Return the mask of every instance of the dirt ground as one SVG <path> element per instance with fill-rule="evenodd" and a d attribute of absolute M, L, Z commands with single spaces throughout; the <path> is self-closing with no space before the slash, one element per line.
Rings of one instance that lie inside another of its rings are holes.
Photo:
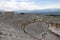
<path fill-rule="evenodd" d="M 14 14 L 12 15 L 12 14 L 7 15 L 7 14 L 0 14 L 0 40 L 42 40 L 45 39 L 45 40 L 60 40 L 59 38 L 60 38 L 60 37 L 55 36 L 55 35 L 49 32 L 48 32 L 48 35 L 43 35 L 43 39 L 39 39 L 41 37 L 39 36 L 41 32 L 43 32 L 43 30 L 45 31 L 45 27 L 47 26 L 42 24 L 45 24 L 42 21 L 45 21 L 43 20 L 43 17 L 41 17 L 40 15 L 34 15 L 34 14 L 24 14 L 23 16 L 22 14 Z M 25 30 L 29 33 L 30 33 L 30 35 L 28 35 L 27 33 L 25 33 L 23 29 L 26 27 L 26 29 Z M 35 37 L 37 36 L 38 38 Z M 32 37 L 34 35 L 34 37 Z M 45 38 L 44 36 L 46 36 Z M 42 29 L 42 28 L 44 28 Z M 27 26 L 26 26 L 27 25 Z M 28 27 L 28 28 L 27 28 Z M 32 33 L 32 34 L 31 34 Z M 39 34 L 39 35 L 38 34 Z"/>

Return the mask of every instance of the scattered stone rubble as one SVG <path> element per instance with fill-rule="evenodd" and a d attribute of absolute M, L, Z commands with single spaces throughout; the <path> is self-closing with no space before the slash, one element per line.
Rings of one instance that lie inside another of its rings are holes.
<path fill-rule="evenodd" d="M 47 25 L 45 22 L 42 22 L 43 21 L 43 17 L 37 15 L 34 15 L 34 14 L 24 14 L 24 15 L 21 15 L 21 14 L 9 14 L 9 13 L 3 14 L 4 15 L 0 14 L 0 40 L 60 40 L 60 37 L 58 37 L 55 34 L 60 35 L 60 29 L 59 28 L 57 28 L 56 29 L 55 28 L 53 29 L 52 25 L 51 24 Z M 47 26 L 49 26 L 49 29 L 46 31 L 46 29 L 45 28 L 47 28 Z M 60 27 L 60 23 L 58 27 Z M 54 33 L 52 33 L 53 31 Z M 50 30 L 52 30 L 50 31 Z M 8 15 L 7 15 L 8 14 Z M 46 24 L 46 25 L 45 24 Z M 55 24 L 54 24 L 55 25 Z M 57 29 L 57 30 L 56 30 Z M 46 32 L 45 31 L 46 31 Z M 56 33 L 55 33 L 56 32 Z"/>
<path fill-rule="evenodd" d="M 49 30 L 59 36 L 60 36 L 60 23 L 49 23 Z"/>

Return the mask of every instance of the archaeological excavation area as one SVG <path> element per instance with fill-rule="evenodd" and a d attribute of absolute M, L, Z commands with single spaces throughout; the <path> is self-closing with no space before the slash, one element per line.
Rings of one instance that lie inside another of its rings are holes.
<path fill-rule="evenodd" d="M 60 35 L 59 33 L 60 33 L 60 29 L 57 28 L 57 30 L 58 32 L 56 32 L 56 29 L 52 29 L 55 27 L 52 28 L 52 25 L 51 25 L 52 24 L 46 21 L 46 18 L 45 17 L 47 17 L 47 16 L 40 16 L 40 15 L 35 15 L 35 14 L 9 14 L 8 16 L 7 14 L 0 14 L 0 40 L 60 40 L 60 36 L 59 35 Z M 54 30 L 53 32 L 52 30 Z M 54 23 L 53 24 L 54 24 Z M 59 26 L 60 27 L 60 26 Z M 55 33 L 56 32 L 56 33 Z M 57 34 L 56 34 L 57 33 Z"/>

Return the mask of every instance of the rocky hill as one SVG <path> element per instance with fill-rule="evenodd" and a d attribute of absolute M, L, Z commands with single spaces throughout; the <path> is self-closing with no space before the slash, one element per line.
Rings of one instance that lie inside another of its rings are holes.
<path fill-rule="evenodd" d="M 7 12 L 6 14 L 6 11 L 3 15 L 1 12 L 0 17 L 0 40 L 45 40 L 43 39 L 47 40 L 51 40 L 49 39 L 54 40 L 60 40 L 59 38 L 60 38 L 60 37 L 57 37 L 57 36 L 48 32 L 47 33 L 48 29 L 47 30 L 48 25 L 47 26 L 46 21 L 44 21 L 46 16 L 44 16 L 33 14 L 15 14 L 12 12 L 13 13 L 9 12 L 11 13 Z M 45 27 L 47 29 L 45 32 Z M 47 36 L 45 37 L 43 36 Z M 31 33 L 32 33 L 32 34 L 31 35 Z M 40 34 L 41 34 L 41 35 L 40 36 Z M 48 36 L 48 39 L 47 37 Z"/>

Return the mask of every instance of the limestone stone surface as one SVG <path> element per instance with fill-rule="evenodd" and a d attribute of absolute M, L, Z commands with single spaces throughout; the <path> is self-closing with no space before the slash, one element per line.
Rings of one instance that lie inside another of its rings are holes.
<path fill-rule="evenodd" d="M 47 24 L 43 22 L 35 22 L 30 24 L 26 26 L 25 27 L 25 31 L 30 35 L 39 39 L 41 39 L 39 38 L 43 35 L 40 35 L 47 31 Z"/>

